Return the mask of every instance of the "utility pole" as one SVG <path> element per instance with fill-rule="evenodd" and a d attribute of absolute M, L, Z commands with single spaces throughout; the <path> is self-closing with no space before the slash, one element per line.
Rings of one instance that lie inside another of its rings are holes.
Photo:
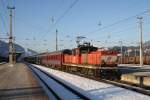
<path fill-rule="evenodd" d="M 122 41 L 119 41 L 121 46 L 120 45 L 121 55 L 121 65 L 123 62 L 122 63 L 123 60 L 123 54 L 122 45 Z"/>
<path fill-rule="evenodd" d="M 13 57 L 14 61 L 12 62 L 16 63 L 16 53 L 15 44 L 13 47 Z M 14 45 L 15 43 L 15 37 L 13 38 L 14 40 Z"/>
<path fill-rule="evenodd" d="M 140 30 L 140 66 L 143 67 L 143 33 L 142 24 L 143 22 L 142 21 L 143 17 L 137 17 L 138 20 L 139 18 Z"/>
<path fill-rule="evenodd" d="M 134 50 L 135 54 L 135 58 L 137 54 L 136 53 L 136 49 Z"/>
<path fill-rule="evenodd" d="M 0 37 L 0 46 L 1 44 L 1 35 Z M 1 34 L 1 29 L 0 30 L 0 36 Z M 0 23 L 1 21 L 1 19 L 0 17 Z M 1 27 L 1 23 L 0 24 L 0 28 Z"/>
<path fill-rule="evenodd" d="M 56 51 L 58 51 L 58 39 L 57 34 L 58 36 L 58 30 L 56 28 Z"/>
<path fill-rule="evenodd" d="M 14 55 L 13 50 L 13 42 L 12 29 L 12 13 L 15 8 L 16 7 L 6 7 L 9 9 L 10 15 L 9 14 L 10 18 L 10 27 L 9 40 L 9 64 L 12 65 L 13 65 L 13 53 Z"/>
<path fill-rule="evenodd" d="M 0 30 L 0 47 L 1 45 L 1 29 Z M 1 21 L 1 19 L 0 17 L 0 23 Z M 0 28 L 1 27 L 1 23 L 0 24 Z"/>

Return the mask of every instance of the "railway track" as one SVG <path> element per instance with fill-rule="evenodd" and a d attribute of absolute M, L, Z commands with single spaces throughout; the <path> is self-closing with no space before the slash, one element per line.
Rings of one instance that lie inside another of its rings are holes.
<path fill-rule="evenodd" d="M 73 89 L 67 85 L 57 79 L 46 72 L 38 68 L 33 66 L 34 65 L 27 64 L 31 70 L 40 82 L 42 85 L 44 89 L 50 98 L 50 99 L 55 100 L 72 100 L 70 99 L 77 100 L 88 100 L 90 99 L 81 93 Z"/>
<path fill-rule="evenodd" d="M 103 79 L 99 81 L 101 81 L 109 84 L 113 84 L 113 85 L 127 89 L 133 91 L 144 94 L 150 96 L 150 90 L 148 89 L 143 88 L 136 86 L 134 86 L 130 84 L 126 84 L 122 82 L 116 81 L 114 81 Z"/>
<path fill-rule="evenodd" d="M 132 84 L 127 83 L 129 84 L 120 81 L 118 80 L 114 80 L 104 79 L 93 77 L 83 75 L 76 73 L 68 72 L 71 74 L 77 75 L 83 77 L 87 78 L 101 82 L 108 84 L 111 84 L 115 86 L 120 87 L 133 91 L 144 94 L 150 96 L 150 89 L 149 88 L 147 89 L 143 87 L 143 88 L 136 85 L 136 86 Z M 66 72 L 65 70 L 64 72 Z"/>

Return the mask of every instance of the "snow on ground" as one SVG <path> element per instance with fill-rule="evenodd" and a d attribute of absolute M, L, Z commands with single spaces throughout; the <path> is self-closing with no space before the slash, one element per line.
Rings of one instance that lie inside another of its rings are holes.
<path fill-rule="evenodd" d="M 38 65 L 33 65 L 45 71 L 61 80 L 67 84 L 71 86 L 75 89 L 81 92 L 82 90 L 83 94 L 89 95 L 87 96 L 91 98 L 91 99 L 98 100 L 150 100 L 150 97 L 146 95 L 145 95 L 135 92 L 122 88 L 118 87 L 108 84 L 100 82 L 85 78 L 75 75 L 74 75 L 67 73 L 52 69 L 48 68 Z"/>
<path fill-rule="evenodd" d="M 3 64 L 7 63 L 5 62 L 0 62 L 0 65 Z"/>
<path fill-rule="evenodd" d="M 138 64 L 120 64 L 117 66 L 129 67 L 142 67 Z M 150 65 L 143 65 L 143 67 L 149 67 L 150 69 Z"/>
<path fill-rule="evenodd" d="M 75 95 L 71 92 L 66 89 L 61 85 L 52 79 L 48 77 L 48 76 L 44 74 L 40 71 L 35 68 L 33 68 L 35 72 L 36 71 L 38 74 L 38 76 L 39 74 L 41 78 L 47 83 L 52 83 L 47 85 L 49 85 L 50 88 L 51 86 L 51 89 L 57 92 L 60 97 L 62 97 L 63 100 L 71 100 L 72 99 L 77 100 L 78 96 L 77 98 L 77 95 Z M 66 95 L 67 94 L 69 95 Z"/>

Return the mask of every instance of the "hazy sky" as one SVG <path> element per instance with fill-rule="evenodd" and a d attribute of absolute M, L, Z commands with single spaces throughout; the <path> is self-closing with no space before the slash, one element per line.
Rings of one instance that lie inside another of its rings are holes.
<path fill-rule="evenodd" d="M 57 20 L 70 6 L 75 0 L 10 0 L 15 7 L 15 12 L 13 20 L 14 30 L 13 34 L 16 38 L 16 43 L 20 44 L 25 47 L 34 49 L 35 50 L 42 51 L 48 49 L 52 51 L 55 50 L 55 30 L 58 29 L 58 37 L 59 49 L 66 48 L 72 48 L 76 46 L 75 44 L 76 36 L 79 35 L 87 37 L 82 41 L 89 41 L 98 46 L 106 46 L 119 45 L 118 41 L 122 40 L 125 45 L 136 45 L 139 41 L 139 27 L 138 21 L 135 15 L 138 14 L 144 18 L 143 29 L 144 37 L 144 41 L 150 40 L 150 11 L 146 10 L 150 10 L 150 0 L 78 0 L 74 6 L 59 20 L 57 24 L 54 24 Z M 0 23 L 0 33 L 6 33 L 8 32 L 8 14 L 7 5 L 9 4 L 8 0 L 0 0 L 0 12 L 1 16 Z M 132 17 L 127 20 L 119 21 L 130 17 Z M 148 11 L 145 14 L 141 12 Z M 114 24 L 113 23 L 119 22 L 120 23 Z M 3 34 L 4 38 L 5 34 Z"/>

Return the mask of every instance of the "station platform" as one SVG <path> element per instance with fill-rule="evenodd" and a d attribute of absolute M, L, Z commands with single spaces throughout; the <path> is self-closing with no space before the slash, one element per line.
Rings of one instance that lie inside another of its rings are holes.
<path fill-rule="evenodd" d="M 17 63 L 13 66 L 9 66 L 9 64 L 7 63 L 5 64 L 1 64 L 0 67 L 0 100 L 48 100 L 48 97 L 42 88 L 38 83 L 38 82 L 30 70 L 25 64 L 21 63 Z"/>
<path fill-rule="evenodd" d="M 150 87 L 150 72 L 134 72 L 136 73 L 124 74 L 121 76 L 121 80 L 127 82 L 135 84 L 142 86 Z"/>
<path fill-rule="evenodd" d="M 119 65 L 118 66 L 118 70 L 120 74 L 130 74 L 134 73 L 143 72 L 141 73 L 146 72 L 144 73 L 149 72 L 150 74 L 150 65 L 145 65 L 142 67 L 138 65 L 132 64 L 121 64 Z"/>

